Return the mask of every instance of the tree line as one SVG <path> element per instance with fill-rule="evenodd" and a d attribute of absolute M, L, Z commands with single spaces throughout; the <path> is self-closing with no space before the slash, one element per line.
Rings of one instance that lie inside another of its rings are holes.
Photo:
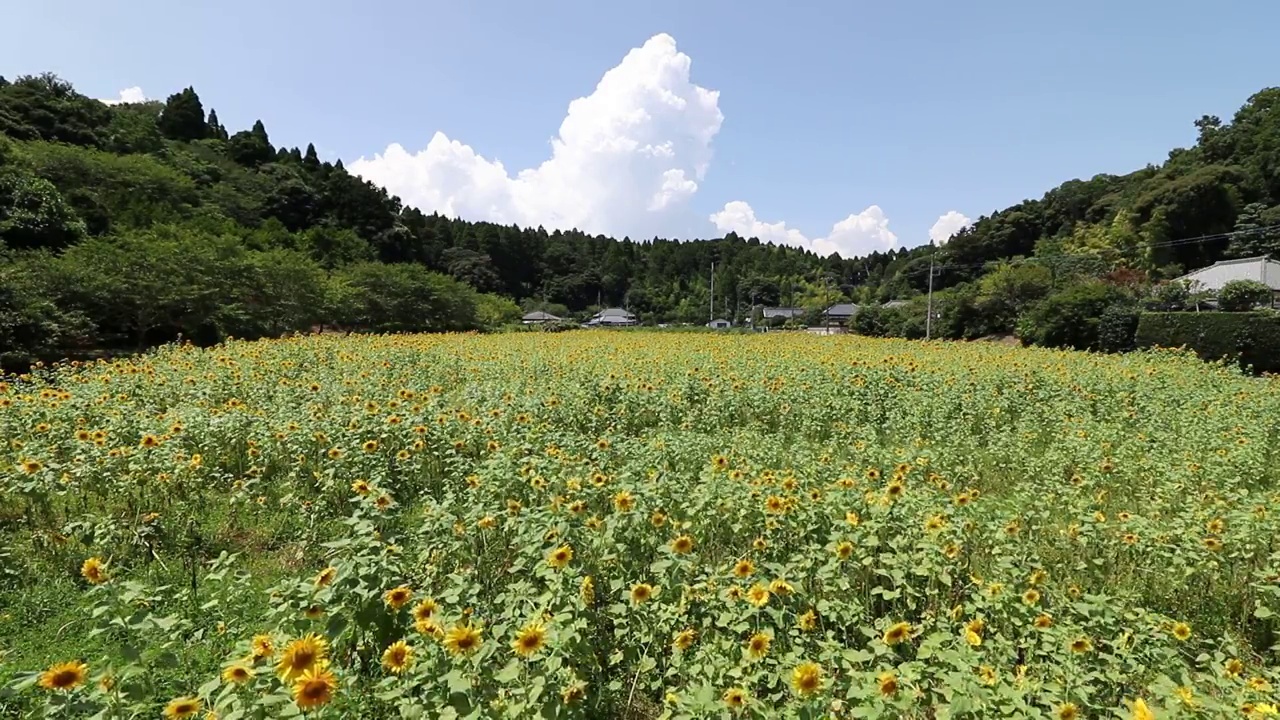
<path fill-rule="evenodd" d="M 922 300 L 934 265 L 934 336 L 965 338 L 1017 333 L 1029 342 L 1097 347 L 1097 335 L 1065 339 L 1045 330 L 1065 310 L 1086 316 L 1090 328 L 1116 306 L 1139 307 L 1177 275 L 1223 258 L 1263 255 L 1280 249 L 1280 88 L 1254 94 L 1229 123 L 1207 115 L 1198 121 L 1195 145 L 1172 151 L 1166 161 L 1128 174 L 1069 181 L 1037 198 L 985 216 L 947 242 L 844 259 L 730 234 L 710 240 L 637 239 L 475 222 L 424 213 L 317 155 L 316 149 L 275 147 L 262 121 L 232 134 L 191 87 L 158 101 L 107 106 L 52 74 L 0 80 L 0 354 L 9 359 L 50 359 L 187 338 L 208 343 L 228 336 L 263 337 L 327 326 L 371 331 L 483 329 L 514 321 L 523 308 L 582 318 L 601 306 L 625 306 L 646 322 L 704 323 L 712 300 L 707 269 L 716 262 L 715 307 L 739 323 L 761 304 L 816 309 L 841 301 L 863 304 L 856 328 L 869 334 L 921 335 L 925 321 Z"/>

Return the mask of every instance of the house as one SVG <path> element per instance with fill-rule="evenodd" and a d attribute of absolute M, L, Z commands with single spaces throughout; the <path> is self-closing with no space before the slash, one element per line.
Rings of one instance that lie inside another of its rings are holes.
<path fill-rule="evenodd" d="M 881 305 L 881 309 L 891 309 L 905 306 L 909 304 L 906 300 L 892 300 Z"/>
<path fill-rule="evenodd" d="M 824 317 L 828 322 L 842 325 L 850 321 L 857 313 L 859 309 L 859 305 L 852 303 L 838 303 L 827 308 L 823 313 Z"/>
<path fill-rule="evenodd" d="M 766 307 L 762 307 L 762 315 L 763 319 L 768 320 L 779 318 L 785 320 L 802 317 L 805 311 L 801 308 L 793 307 Z"/>
<path fill-rule="evenodd" d="M 706 326 L 713 329 L 727 329 L 731 327 L 731 323 L 727 320 L 721 318 L 717 318 L 709 322 Z"/>
<path fill-rule="evenodd" d="M 1265 256 L 1221 261 L 1210 266 L 1199 269 L 1177 278 L 1177 281 L 1184 281 L 1210 293 L 1218 293 L 1227 282 L 1239 280 L 1251 280 L 1260 282 L 1271 288 L 1275 297 L 1280 300 L 1280 262 Z"/>
<path fill-rule="evenodd" d="M 620 308 L 607 308 L 599 312 L 585 323 L 588 326 L 597 327 L 601 326 L 608 327 L 633 326 L 638 324 L 636 316 L 624 309 Z"/>
<path fill-rule="evenodd" d="M 522 324 L 541 324 L 551 322 L 561 322 L 562 318 L 543 311 L 533 311 L 522 316 Z"/>

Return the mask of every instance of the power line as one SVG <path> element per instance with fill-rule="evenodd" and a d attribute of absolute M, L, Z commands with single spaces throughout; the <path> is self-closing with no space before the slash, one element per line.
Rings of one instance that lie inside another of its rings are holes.
<path fill-rule="evenodd" d="M 1234 237 L 1240 235 L 1245 235 L 1264 232 L 1272 230 L 1280 230 L 1280 225 L 1272 225 L 1258 228 L 1184 238 L 1145 244 L 1145 248 L 1158 248 L 1197 244 Z M 1018 259 L 994 260 L 971 263 L 958 263 L 933 266 L 932 270 L 928 269 L 915 270 L 907 273 L 897 273 L 896 276 L 915 276 L 929 272 L 938 272 L 950 269 L 968 269 L 985 267 L 989 265 L 1000 263 L 1008 265 L 1015 265 L 1032 262 L 1044 262 L 1045 258 L 1032 256 Z"/>

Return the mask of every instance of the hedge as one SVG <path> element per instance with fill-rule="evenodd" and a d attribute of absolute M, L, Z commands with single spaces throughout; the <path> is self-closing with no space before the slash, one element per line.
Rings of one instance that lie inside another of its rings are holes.
<path fill-rule="evenodd" d="M 1242 367 L 1251 367 L 1254 372 L 1280 372 L 1280 314 L 1272 312 L 1148 312 L 1140 314 L 1135 341 L 1137 347 L 1176 347 L 1185 346 L 1207 360 L 1229 359 L 1238 361 Z"/>

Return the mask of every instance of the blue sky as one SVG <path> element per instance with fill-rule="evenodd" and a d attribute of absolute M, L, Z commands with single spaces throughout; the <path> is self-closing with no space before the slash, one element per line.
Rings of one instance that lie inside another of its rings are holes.
<path fill-rule="evenodd" d="M 725 228 L 755 230 L 763 237 L 847 254 L 890 245 L 921 245 L 940 216 L 951 211 L 973 218 L 1041 193 L 1065 180 L 1162 162 L 1170 148 L 1193 142 L 1192 121 L 1206 112 L 1228 119 L 1252 92 L 1280 82 L 1274 45 L 1280 2 L 1239 0 L 1213 5 L 1182 0 L 1077 0 L 1068 4 L 1015 1 L 769 2 L 715 0 L 630 3 L 589 1 L 339 2 L 332 0 L 183 3 L 136 0 L 126 3 L 49 0 L 9 4 L 0 51 L 0 75 L 55 71 L 90 96 L 109 98 L 132 86 L 157 99 L 191 84 L 234 132 L 261 117 L 276 144 L 315 146 L 359 171 L 419 205 L 478 219 L 577 224 L 618 235 L 715 236 Z M 592 95 L 605 73 L 642 45 L 647 49 L 580 113 L 572 137 L 551 165 L 517 182 L 515 173 L 547 161 L 571 100 Z M 612 134 L 631 142 L 630 150 L 597 152 Z M 707 108 L 685 111 L 707 100 L 698 88 L 719 92 Z M 664 32 L 675 45 L 646 42 Z"/>

